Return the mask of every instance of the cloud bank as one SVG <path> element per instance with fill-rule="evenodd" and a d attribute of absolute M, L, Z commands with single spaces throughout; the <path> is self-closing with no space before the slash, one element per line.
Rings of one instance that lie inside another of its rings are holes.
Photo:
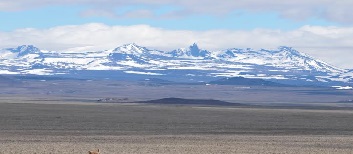
<path fill-rule="evenodd" d="M 124 16 L 128 17 L 147 12 L 147 17 L 156 17 L 154 10 L 165 7 L 170 7 L 177 8 L 169 12 L 165 12 L 162 16 L 177 16 L 181 17 L 195 14 L 210 15 L 224 15 L 236 11 L 248 11 L 256 13 L 269 12 L 276 13 L 282 17 L 295 20 L 316 19 L 323 19 L 329 21 L 352 25 L 353 23 L 353 14 L 350 7 L 353 6 L 353 1 L 349 0 L 298 0 L 294 1 L 274 0 L 224 0 L 220 1 L 210 0 L 131 0 L 127 1 L 117 0 L 10 0 L 0 0 L 0 11 L 14 11 L 31 9 L 40 7 L 53 6 L 83 6 L 88 8 L 83 13 L 84 15 L 113 16 Z M 115 11 L 125 7 L 132 9 L 132 10 L 118 14 Z"/>
<path fill-rule="evenodd" d="M 217 50 L 231 48 L 251 48 L 258 49 L 262 48 L 271 49 L 281 46 L 291 46 L 298 50 L 343 68 L 353 68 L 353 63 L 351 59 L 353 56 L 353 27 L 345 27 L 347 28 L 338 27 L 304 26 L 295 30 L 287 31 L 264 29 L 256 29 L 247 31 L 227 30 L 194 31 L 184 30 L 171 30 L 158 28 L 145 25 L 121 26 L 110 26 L 99 23 L 89 23 L 91 24 L 78 25 L 60 26 L 47 29 L 34 29 L 30 28 L 24 29 L 19 29 L 9 32 L 0 32 L 0 48 L 13 47 L 24 44 L 32 44 L 37 46 L 42 49 L 51 50 L 67 50 L 86 51 L 111 49 L 126 43 L 134 43 L 151 48 L 163 50 L 170 50 L 182 47 L 187 47 L 196 41 L 200 47 L 211 50 Z"/>

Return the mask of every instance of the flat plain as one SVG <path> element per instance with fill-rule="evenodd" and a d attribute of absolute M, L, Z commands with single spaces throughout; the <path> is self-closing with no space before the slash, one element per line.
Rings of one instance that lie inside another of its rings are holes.
<path fill-rule="evenodd" d="M 20 153 L 84 153 L 91 149 L 99 148 L 104 153 L 353 153 L 353 111 L 319 110 L 287 109 L 270 109 L 236 108 L 189 106 L 125 104 L 43 104 L 21 103 L 0 103 L 0 149 L 2 154 Z"/>
<path fill-rule="evenodd" d="M 47 84 L 35 84 L 12 88 L 0 89 L 0 154 L 32 153 L 41 154 L 75 154 L 88 153 L 89 150 L 100 149 L 102 154 L 127 153 L 331 153 L 353 153 L 353 112 L 350 102 L 339 101 L 352 98 L 352 91 L 340 91 L 312 88 L 290 88 L 286 90 L 273 88 L 258 88 L 250 90 L 248 88 L 231 86 L 207 87 L 203 85 L 159 87 L 142 85 L 128 86 L 121 83 L 112 85 L 96 84 L 95 89 L 87 89 L 94 87 L 92 82 L 85 82 L 78 86 L 55 82 L 56 87 L 52 87 L 54 82 Z M 146 100 L 154 98 L 174 97 L 179 96 L 183 98 L 215 98 L 220 100 L 246 104 L 246 106 L 225 106 L 195 105 L 128 103 L 124 102 L 108 103 L 96 102 L 100 98 L 113 97 L 122 98 L 126 97 L 130 100 Z M 327 97 L 324 101 L 317 101 Z"/>

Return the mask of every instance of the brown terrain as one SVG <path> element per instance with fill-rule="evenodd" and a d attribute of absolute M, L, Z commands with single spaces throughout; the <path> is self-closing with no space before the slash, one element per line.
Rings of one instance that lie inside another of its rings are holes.
<path fill-rule="evenodd" d="M 283 88 L 259 87 L 250 89 L 242 87 L 228 86 L 182 85 L 155 86 L 133 85 L 124 83 L 92 82 L 47 81 L 43 83 L 38 81 L 15 87 L 8 87 L 0 89 L 0 154 L 19 154 L 24 153 L 51 154 L 83 154 L 89 151 L 99 149 L 100 154 L 129 153 L 271 153 L 353 153 L 353 112 L 351 103 L 347 100 L 352 99 L 352 91 L 344 91 L 330 90 L 323 88 Z M 104 102 L 98 100 L 110 100 Z M 227 105 L 233 102 L 235 105 Z M 185 98 L 178 99 L 172 97 Z"/>

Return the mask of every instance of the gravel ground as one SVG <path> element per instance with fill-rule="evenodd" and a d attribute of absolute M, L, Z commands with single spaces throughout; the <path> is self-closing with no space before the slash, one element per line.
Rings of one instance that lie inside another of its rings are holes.
<path fill-rule="evenodd" d="M 153 154 L 160 153 L 193 153 L 197 154 L 222 153 L 285 153 L 291 154 L 306 153 L 325 153 L 330 154 L 334 153 L 341 154 L 347 153 L 348 154 L 353 152 L 353 136 L 274 136 L 252 135 L 172 135 L 139 135 L 137 136 L 131 135 L 126 136 L 41 136 L 23 136 L 19 137 L 9 136 L 1 136 L 0 144 L 1 154 L 17 154 L 21 153 L 42 154 L 81 154 L 88 153 L 87 151 L 99 148 L 102 154 L 135 153 L 149 153 Z"/>
<path fill-rule="evenodd" d="M 30 103 L 0 103 L 0 154 L 9 154 L 33 153 L 40 154 L 75 154 L 88 153 L 88 150 L 99 148 L 102 154 L 127 153 L 331 153 L 353 153 L 353 111 L 349 110 L 275 109 L 247 108 L 204 107 L 198 106 L 125 104 L 64 103 L 60 104 Z"/>

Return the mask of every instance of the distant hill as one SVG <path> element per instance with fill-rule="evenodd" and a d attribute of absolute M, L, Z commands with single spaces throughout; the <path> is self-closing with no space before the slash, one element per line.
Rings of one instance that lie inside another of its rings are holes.
<path fill-rule="evenodd" d="M 209 99 L 193 99 L 175 98 L 164 98 L 162 99 L 158 99 L 154 100 L 144 101 L 136 102 L 139 103 L 156 104 L 167 104 L 184 105 L 204 105 L 221 106 L 245 106 L 244 104 L 236 103 L 232 103 L 224 101 Z"/>
<path fill-rule="evenodd" d="M 214 81 L 209 82 L 210 84 L 221 85 L 234 85 L 251 86 L 273 86 L 278 87 L 287 86 L 289 85 L 286 85 L 270 81 L 268 81 L 261 79 L 256 79 L 240 77 L 234 77 L 230 78 L 224 78 Z"/>

